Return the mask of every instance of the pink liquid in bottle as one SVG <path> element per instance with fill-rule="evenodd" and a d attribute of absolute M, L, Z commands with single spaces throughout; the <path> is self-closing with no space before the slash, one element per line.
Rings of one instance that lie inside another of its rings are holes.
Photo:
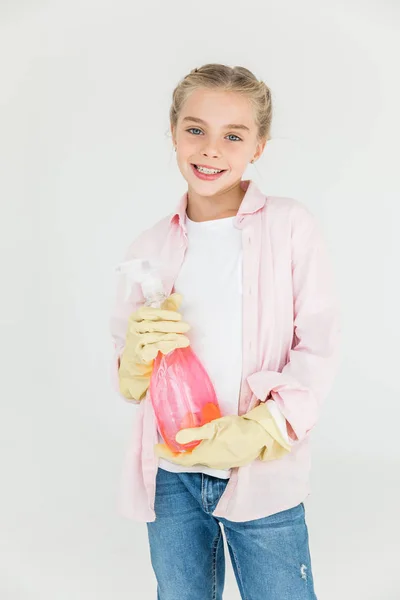
<path fill-rule="evenodd" d="M 189 451 L 196 447 L 200 442 L 195 440 L 186 444 L 179 444 L 175 439 L 177 432 L 183 428 L 199 427 L 222 416 L 219 408 L 217 399 L 213 385 L 205 369 L 196 355 L 190 347 L 176 349 L 166 355 L 159 353 L 154 362 L 153 371 L 150 383 L 150 395 L 153 405 L 157 423 L 161 434 L 167 446 L 175 453 Z"/>

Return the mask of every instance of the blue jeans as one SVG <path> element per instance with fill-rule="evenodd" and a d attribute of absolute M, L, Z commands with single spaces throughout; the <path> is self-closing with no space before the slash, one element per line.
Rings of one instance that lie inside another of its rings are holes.
<path fill-rule="evenodd" d="M 147 523 L 152 565 L 157 579 L 157 600 L 221 600 L 224 586 L 225 570 L 224 546 L 220 524 L 223 525 L 235 576 L 243 600 L 317 600 L 314 589 L 304 503 L 267 517 L 245 522 L 235 522 L 220 518 L 213 517 L 212 513 L 229 481 L 200 473 L 172 473 L 159 468 L 157 473 L 155 507 L 156 521 Z"/>

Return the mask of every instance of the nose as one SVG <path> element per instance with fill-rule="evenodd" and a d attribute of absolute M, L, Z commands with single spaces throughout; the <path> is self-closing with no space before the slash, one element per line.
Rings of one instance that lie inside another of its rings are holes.
<path fill-rule="evenodd" d="M 206 157 L 210 157 L 217 158 L 221 156 L 221 154 L 218 148 L 216 143 L 209 139 L 202 149 L 202 155 Z"/>
<path fill-rule="evenodd" d="M 220 155 L 219 150 L 206 148 L 201 151 L 202 155 L 206 157 L 211 157 L 216 158 L 220 157 Z"/>

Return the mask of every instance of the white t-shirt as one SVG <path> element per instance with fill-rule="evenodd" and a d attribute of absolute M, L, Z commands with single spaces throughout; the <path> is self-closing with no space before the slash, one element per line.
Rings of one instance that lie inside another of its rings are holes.
<path fill-rule="evenodd" d="M 195 222 L 186 217 L 188 244 L 183 264 L 175 282 L 175 291 L 184 296 L 180 309 L 183 319 L 191 325 L 188 335 L 193 350 L 204 366 L 214 386 L 222 416 L 238 414 L 239 399 L 242 374 L 242 232 L 234 226 L 235 216 L 202 222 Z M 189 467 L 181 466 L 160 458 L 159 467 L 172 472 L 202 472 L 219 478 L 229 478 L 231 470 L 219 470 L 200 465 Z M 273 400 L 269 400 L 268 405 L 273 416 L 285 438 L 289 441 L 286 430 L 286 421 Z M 160 443 L 164 441 L 158 431 Z"/>

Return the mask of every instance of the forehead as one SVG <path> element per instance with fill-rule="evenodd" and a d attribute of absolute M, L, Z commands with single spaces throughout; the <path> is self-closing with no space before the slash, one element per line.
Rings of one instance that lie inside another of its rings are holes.
<path fill-rule="evenodd" d="M 183 105 L 179 115 L 179 121 L 188 116 L 200 118 L 211 125 L 223 125 L 229 123 L 239 123 L 245 125 L 251 129 L 255 126 L 253 111 L 252 106 L 248 98 L 236 92 L 230 92 L 217 90 L 199 89 L 190 94 Z"/>

